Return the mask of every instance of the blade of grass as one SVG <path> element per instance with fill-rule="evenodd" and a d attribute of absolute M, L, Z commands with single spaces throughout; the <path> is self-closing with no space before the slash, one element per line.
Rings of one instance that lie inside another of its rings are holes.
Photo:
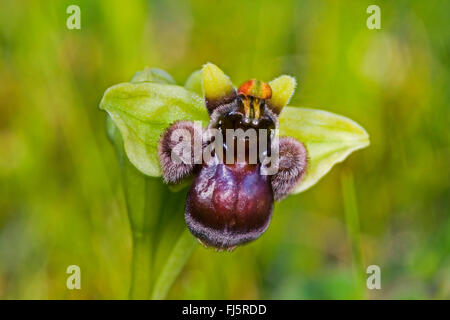
<path fill-rule="evenodd" d="M 152 299 L 165 299 L 169 290 L 185 264 L 198 244 L 197 240 L 192 236 L 188 230 L 184 230 L 174 247 L 164 267 L 155 284 L 151 298 Z"/>
<path fill-rule="evenodd" d="M 341 182 L 343 195 L 345 216 L 347 231 L 351 247 L 352 253 L 353 276 L 354 280 L 355 296 L 356 299 L 365 299 L 365 293 L 364 278 L 365 276 L 362 259 L 362 254 L 360 238 L 360 227 L 358 207 L 356 197 L 356 193 L 354 185 L 353 175 L 349 172 L 347 172 L 341 175 Z"/>
<path fill-rule="evenodd" d="M 165 199 L 169 190 L 157 179 L 146 177 L 139 173 L 129 161 L 127 161 L 125 172 L 125 191 L 133 242 L 133 253 L 131 269 L 131 281 L 129 297 L 132 299 L 147 299 L 151 291 L 152 285 L 152 272 L 153 268 L 152 264 L 152 260 L 154 248 L 153 234 L 155 234 L 156 222 L 162 211 L 164 199 Z"/>

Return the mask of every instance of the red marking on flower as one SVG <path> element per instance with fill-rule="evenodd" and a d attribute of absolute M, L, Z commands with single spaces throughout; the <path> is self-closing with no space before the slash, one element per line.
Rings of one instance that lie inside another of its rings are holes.
<path fill-rule="evenodd" d="M 266 83 L 262 81 L 254 79 L 251 79 L 245 82 L 239 87 L 238 92 L 239 95 L 249 96 L 261 99 L 270 99 L 272 95 L 272 91 L 270 86 Z"/>

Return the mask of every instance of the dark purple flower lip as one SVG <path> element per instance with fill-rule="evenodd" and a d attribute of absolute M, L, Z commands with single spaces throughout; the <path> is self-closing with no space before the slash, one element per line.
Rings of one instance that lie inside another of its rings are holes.
<path fill-rule="evenodd" d="M 268 176 L 259 175 L 259 165 L 252 168 L 221 165 L 204 167 L 196 178 L 188 193 L 186 204 L 185 215 L 186 222 L 192 233 L 206 245 L 222 249 L 227 249 L 257 239 L 267 228 L 271 219 L 273 207 L 273 195 Z"/>

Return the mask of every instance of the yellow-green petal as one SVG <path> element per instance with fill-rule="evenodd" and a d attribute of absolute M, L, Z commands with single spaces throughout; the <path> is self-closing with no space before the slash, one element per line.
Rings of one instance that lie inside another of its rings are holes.
<path fill-rule="evenodd" d="M 295 90 L 296 86 L 296 80 L 292 77 L 287 75 L 283 75 L 278 77 L 270 82 L 269 83 L 272 90 L 272 97 L 266 102 L 269 106 L 275 113 L 279 114 L 284 107 L 288 104 Z"/>
<path fill-rule="evenodd" d="M 206 63 L 202 69 L 202 80 L 204 95 L 206 106 L 209 112 L 211 112 L 220 104 L 229 102 L 234 98 L 236 94 L 234 86 L 229 78 L 220 68 L 215 65 L 211 63 Z"/>

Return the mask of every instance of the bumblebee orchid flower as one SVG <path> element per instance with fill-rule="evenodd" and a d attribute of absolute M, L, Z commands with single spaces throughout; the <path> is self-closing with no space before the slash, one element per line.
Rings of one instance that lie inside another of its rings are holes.
<path fill-rule="evenodd" d="M 312 186 L 338 162 L 343 161 L 351 152 L 369 145 L 368 135 L 364 129 L 352 120 L 326 111 L 287 106 L 296 88 L 296 81 L 292 76 L 282 75 L 269 82 L 253 79 L 246 81 L 236 89 L 227 75 L 213 63 L 206 63 L 202 69 L 193 73 L 184 86 L 178 86 L 168 74 L 157 69 L 149 69 L 137 74 L 131 82 L 113 86 L 106 91 L 100 107 L 106 110 L 120 132 L 127 157 L 136 168 L 147 176 L 162 176 L 164 182 L 172 186 L 190 184 L 185 204 L 185 221 L 190 232 L 205 245 L 222 250 L 231 250 L 237 246 L 257 239 L 269 226 L 275 201 L 279 201 L 289 195 L 301 192 Z M 240 158 L 238 147 L 241 141 L 243 154 Z M 251 154 L 258 154 L 256 161 L 251 161 Z M 266 172 L 271 165 L 275 167 L 276 171 Z M 211 129 L 216 133 L 211 139 Z M 255 134 L 246 134 L 253 129 Z M 239 130 L 243 135 L 234 134 Z M 209 159 L 201 158 L 207 154 Z"/>

